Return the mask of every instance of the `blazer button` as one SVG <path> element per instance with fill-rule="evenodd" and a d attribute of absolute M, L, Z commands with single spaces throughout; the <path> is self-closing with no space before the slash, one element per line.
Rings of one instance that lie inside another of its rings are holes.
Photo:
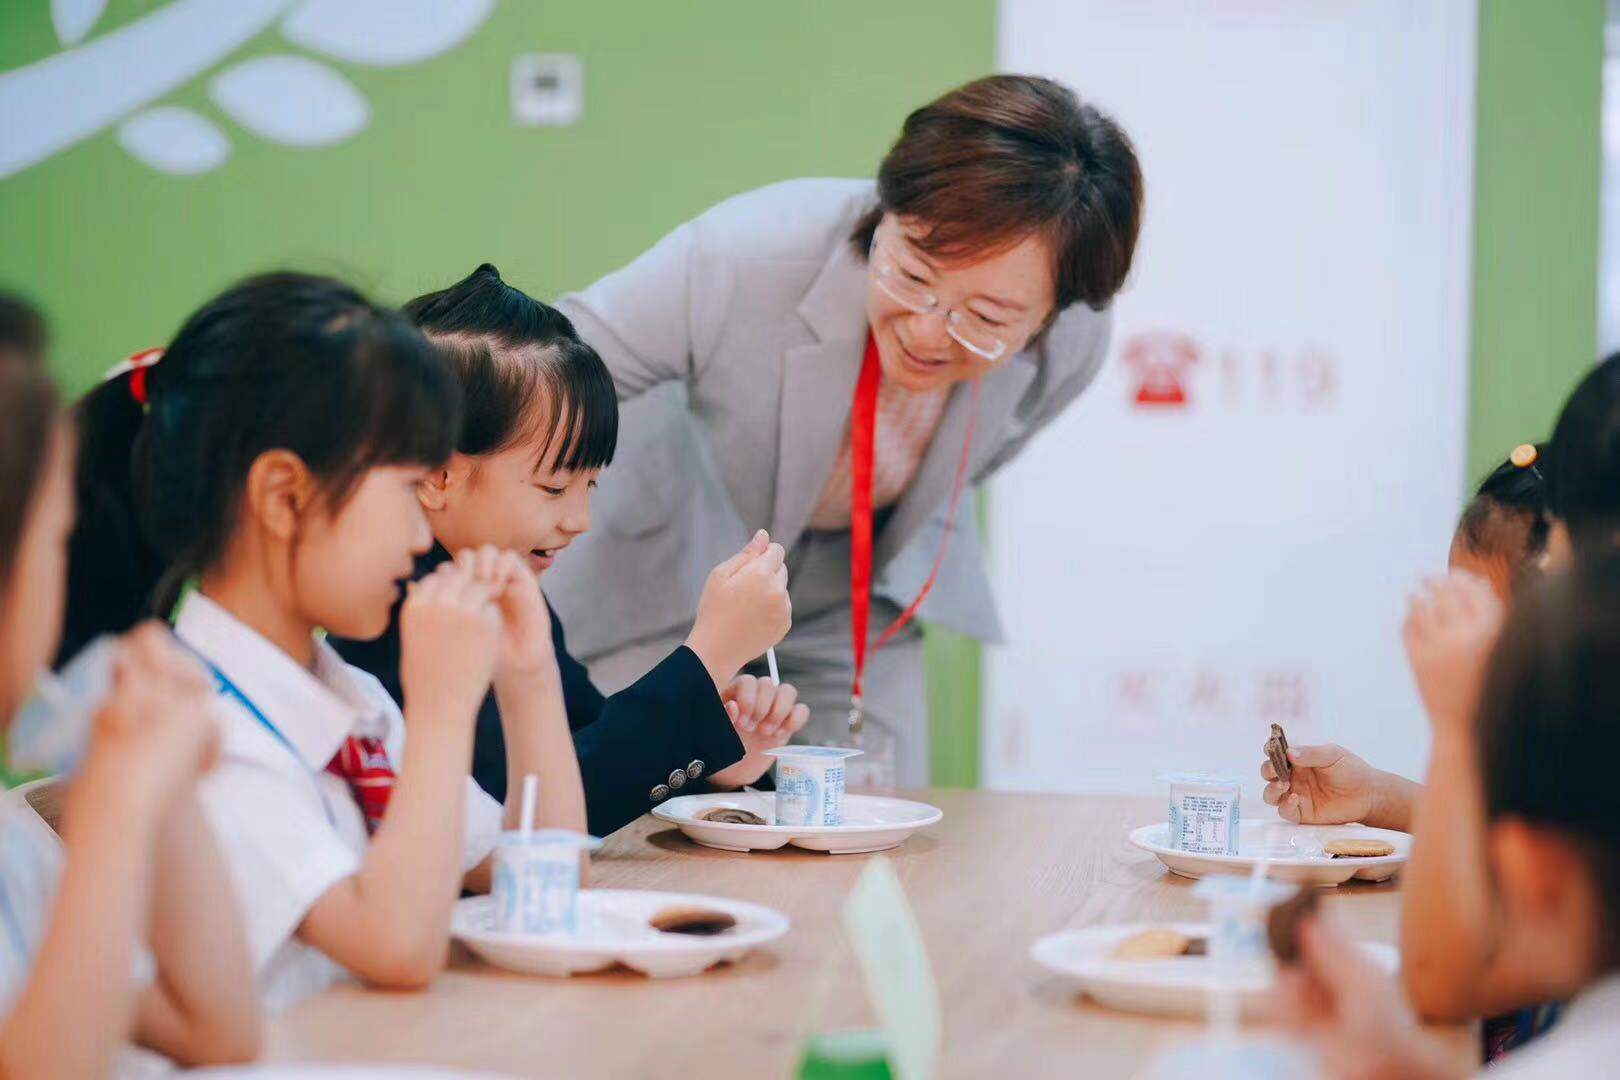
<path fill-rule="evenodd" d="M 685 771 L 681 769 L 677 769 L 672 771 L 668 778 L 668 785 L 670 789 L 677 790 L 681 788 L 685 785 L 687 778 Z"/>
<path fill-rule="evenodd" d="M 649 794 L 649 798 L 655 802 L 660 801 L 668 797 L 672 790 L 666 785 L 660 784 L 652 788 Z"/>
<path fill-rule="evenodd" d="M 687 777 L 693 781 L 701 777 L 704 771 L 705 765 L 701 760 L 693 760 L 686 768 L 685 772 Z"/>

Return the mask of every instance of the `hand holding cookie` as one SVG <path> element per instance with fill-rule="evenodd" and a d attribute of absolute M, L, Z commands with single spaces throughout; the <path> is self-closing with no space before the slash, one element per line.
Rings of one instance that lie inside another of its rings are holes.
<path fill-rule="evenodd" d="M 1290 767 L 1288 779 L 1280 778 L 1275 761 L 1269 759 L 1261 765 L 1261 777 L 1268 781 L 1263 793 L 1264 802 L 1276 807 L 1281 818 L 1296 824 L 1336 824 L 1364 821 L 1371 815 L 1378 792 L 1381 772 L 1356 755 L 1336 744 L 1290 747 L 1285 753 Z"/>
<path fill-rule="evenodd" d="M 1320 1054 L 1325 1076 L 1340 1077 L 1404 1076 L 1421 1077 L 1454 1075 L 1445 1050 L 1422 1032 L 1396 981 L 1361 948 L 1321 915 L 1307 912 L 1298 919 L 1289 940 L 1289 950 L 1297 950 L 1296 962 L 1283 964 L 1273 999 L 1280 1024 L 1314 1044 Z"/>

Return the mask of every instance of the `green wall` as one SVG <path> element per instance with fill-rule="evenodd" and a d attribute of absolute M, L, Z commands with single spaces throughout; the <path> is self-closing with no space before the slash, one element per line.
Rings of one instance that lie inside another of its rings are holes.
<path fill-rule="evenodd" d="M 207 78 L 237 59 L 300 50 L 272 30 L 164 102 L 193 107 L 231 136 L 232 157 L 221 169 L 190 179 L 160 174 L 130 159 L 108 132 L 0 183 L 0 286 L 20 288 L 40 301 L 55 325 L 61 376 L 78 389 L 128 351 L 163 340 L 197 302 L 241 274 L 278 264 L 338 273 L 394 301 L 456 278 L 485 259 L 537 295 L 553 295 L 624 263 L 673 226 L 725 196 L 779 179 L 805 175 L 870 175 L 910 108 L 994 66 L 993 0 L 648 3 L 623 0 L 505 0 L 470 41 L 421 65 L 388 69 L 333 63 L 371 103 L 372 124 L 350 142 L 319 150 L 295 150 L 262 141 L 238 128 L 206 97 Z M 507 73 L 513 55 L 528 52 L 577 52 L 586 64 L 586 115 L 574 129 L 518 128 L 509 121 Z M 0 70 L 13 68 L 58 50 L 46 3 L 0 0 Z M 97 34 L 163 6 L 155 0 L 113 0 Z"/>
<path fill-rule="evenodd" d="M 1503 459 L 1515 445 L 1544 437 L 1577 376 L 1595 360 L 1601 145 L 1600 124 L 1604 0 L 1482 0 L 1479 17 L 1471 383 L 1468 446 L 1469 478 L 1475 480 Z"/>
<path fill-rule="evenodd" d="M 394 302 L 454 279 L 484 260 L 495 262 L 509 279 L 544 297 L 578 286 L 631 259 L 671 227 L 728 195 L 789 176 L 870 176 L 908 111 L 949 87 L 993 70 L 995 0 L 711 0 L 695 3 L 612 0 L 506 0 L 467 43 L 417 66 L 389 69 L 333 64 L 372 105 L 372 124 L 350 142 L 315 151 L 283 148 L 246 134 L 208 101 L 206 81 L 231 63 L 257 55 L 301 51 L 272 30 L 163 102 L 195 108 L 229 135 L 233 154 L 221 169 L 190 179 L 159 174 L 129 158 L 109 131 L 0 183 L 0 288 L 20 289 L 42 305 L 54 324 L 58 375 L 71 391 L 82 389 L 122 355 L 166 339 L 189 310 L 236 277 L 277 264 L 334 273 Z M 970 784 L 977 778 L 978 649 L 961 639 L 930 635 L 937 774 L 943 783 Z M 517 128 L 509 121 L 507 70 L 514 54 L 576 52 L 586 65 L 586 118 L 574 129 Z M 0 0 L 0 71 L 46 57 L 58 49 L 45 0 Z M 97 35 L 162 7 L 159 0 L 112 0 Z"/>

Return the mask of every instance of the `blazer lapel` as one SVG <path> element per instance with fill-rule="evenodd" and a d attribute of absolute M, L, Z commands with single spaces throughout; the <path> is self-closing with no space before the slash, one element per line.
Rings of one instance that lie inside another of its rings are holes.
<path fill-rule="evenodd" d="M 958 384 L 953 390 L 945 411 L 915 476 L 878 539 L 874 551 L 875 568 L 884 566 L 934 514 L 948 506 L 974 406 L 971 384 Z M 973 445 L 969 458 L 966 481 L 970 484 L 998 448 L 1019 403 L 1036 375 L 1035 361 L 1027 350 L 982 380 Z"/>
<path fill-rule="evenodd" d="M 863 358 L 867 330 L 866 307 L 866 268 L 845 243 L 840 241 L 797 309 L 817 341 L 788 349 L 784 357 L 775 494 L 770 529 L 773 539 L 790 546 L 803 533 L 840 451 Z"/>

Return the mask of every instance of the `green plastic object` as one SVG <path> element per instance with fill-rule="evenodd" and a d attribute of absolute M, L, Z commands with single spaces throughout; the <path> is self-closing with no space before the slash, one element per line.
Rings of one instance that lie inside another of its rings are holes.
<path fill-rule="evenodd" d="M 807 1044 L 796 1075 L 799 1080 L 893 1080 L 894 1075 L 889 1066 L 883 1033 L 878 1030 L 857 1030 L 812 1035 Z"/>

